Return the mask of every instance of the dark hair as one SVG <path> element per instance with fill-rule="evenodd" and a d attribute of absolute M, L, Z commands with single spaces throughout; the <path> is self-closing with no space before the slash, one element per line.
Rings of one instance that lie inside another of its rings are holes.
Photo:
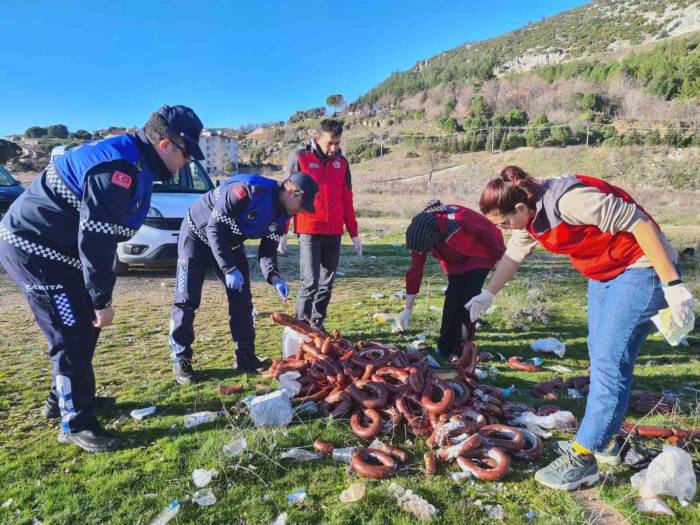
<path fill-rule="evenodd" d="M 343 122 L 338 120 L 332 119 L 323 119 L 320 124 L 320 128 L 319 128 L 321 132 L 326 132 L 330 133 L 333 137 L 337 137 L 343 134 Z"/>
<path fill-rule="evenodd" d="M 172 129 L 166 119 L 162 115 L 157 112 L 153 112 L 144 127 L 145 134 L 152 143 L 158 142 L 160 140 L 167 138 L 171 141 L 179 145 L 183 142 L 176 130 Z"/>
<path fill-rule="evenodd" d="M 479 203 L 480 209 L 483 214 L 488 214 L 495 211 L 503 215 L 513 213 L 517 204 L 524 203 L 531 209 L 535 209 L 537 200 L 542 196 L 542 189 L 540 183 L 517 166 L 508 166 L 502 169 L 500 176 L 488 182 L 481 195 Z"/>

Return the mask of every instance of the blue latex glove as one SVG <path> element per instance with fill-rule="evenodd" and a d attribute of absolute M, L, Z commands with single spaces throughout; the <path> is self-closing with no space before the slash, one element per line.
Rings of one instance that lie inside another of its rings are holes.
<path fill-rule="evenodd" d="M 273 283 L 279 294 L 283 300 L 287 300 L 289 293 L 289 287 L 281 278 L 277 278 Z"/>
<path fill-rule="evenodd" d="M 225 275 L 225 282 L 227 288 L 236 290 L 241 291 L 243 287 L 244 281 L 244 277 L 238 269 L 236 269 L 226 274 Z"/>

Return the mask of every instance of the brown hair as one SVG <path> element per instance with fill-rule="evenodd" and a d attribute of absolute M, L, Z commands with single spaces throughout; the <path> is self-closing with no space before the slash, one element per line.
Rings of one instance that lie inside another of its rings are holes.
<path fill-rule="evenodd" d="M 481 195 L 479 205 L 482 213 L 487 214 L 495 211 L 503 215 L 513 213 L 517 204 L 524 203 L 531 209 L 535 209 L 536 202 L 541 197 L 542 191 L 540 183 L 517 166 L 506 166 L 500 173 L 499 177 L 495 178 L 488 182 Z"/>

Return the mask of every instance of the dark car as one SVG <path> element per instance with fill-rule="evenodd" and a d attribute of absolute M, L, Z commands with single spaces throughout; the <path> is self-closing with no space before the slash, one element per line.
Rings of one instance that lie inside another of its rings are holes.
<path fill-rule="evenodd" d="M 4 167 L 0 166 L 0 219 L 6 213 L 13 201 L 19 197 L 24 190 L 20 183 L 16 181 Z"/>

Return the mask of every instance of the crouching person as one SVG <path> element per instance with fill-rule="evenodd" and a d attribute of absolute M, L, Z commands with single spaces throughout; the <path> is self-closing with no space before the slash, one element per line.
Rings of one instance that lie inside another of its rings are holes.
<path fill-rule="evenodd" d="M 480 210 L 498 226 L 513 231 L 505 253 L 486 288 L 466 305 L 474 322 L 488 309 L 494 297 L 515 274 L 523 261 L 537 244 L 550 252 L 567 255 L 575 269 L 588 279 L 588 349 L 590 364 L 590 387 L 583 419 L 572 443 L 559 442 L 560 457 L 535 473 L 535 480 L 552 489 L 574 490 L 583 485 L 592 485 L 600 478 L 597 462 L 618 463 L 620 446 L 613 438 L 619 431 L 628 406 L 634 367 L 642 345 L 653 328 L 651 318 L 661 309 L 669 307 L 674 321 L 679 327 L 692 323 L 694 301 L 679 272 L 677 255 L 652 217 L 623 190 L 597 178 L 581 175 L 570 175 L 537 181 L 515 165 L 502 169 L 501 176 L 489 182 L 481 195 Z"/>
<path fill-rule="evenodd" d="M 278 271 L 277 256 L 278 241 L 288 226 L 290 218 L 303 209 L 309 212 L 314 212 L 313 202 L 319 188 L 310 176 L 296 172 L 281 182 L 255 175 L 237 175 L 205 194 L 192 205 L 181 227 L 178 243 L 178 262 L 175 292 L 171 314 L 169 338 L 172 350 L 173 370 L 177 384 L 189 384 L 195 379 L 192 365 L 194 333 L 193 324 L 196 311 L 200 304 L 202 287 L 208 269 L 213 267 L 218 278 L 226 288 L 231 336 L 236 345 L 236 370 L 255 373 L 264 363 L 256 357 L 254 342 L 253 308 L 248 264 L 243 244 L 246 239 L 261 239 L 258 254 L 261 271 L 267 282 L 275 287 L 284 301 L 290 290 Z"/>
<path fill-rule="evenodd" d="M 444 205 L 439 201 L 431 201 L 425 209 L 413 218 L 406 232 L 406 246 L 411 252 L 411 263 L 406 273 L 406 305 L 398 321 L 398 329 L 403 330 L 409 327 L 414 303 L 422 281 L 425 262 L 429 253 L 437 260 L 448 277 L 448 282 L 442 314 L 442 321 L 436 353 L 445 358 L 461 355 L 461 347 L 469 321 L 469 316 L 463 304 L 480 292 L 489 270 L 494 267 L 505 251 L 503 236 L 497 227 L 479 213 L 458 205 Z"/>

